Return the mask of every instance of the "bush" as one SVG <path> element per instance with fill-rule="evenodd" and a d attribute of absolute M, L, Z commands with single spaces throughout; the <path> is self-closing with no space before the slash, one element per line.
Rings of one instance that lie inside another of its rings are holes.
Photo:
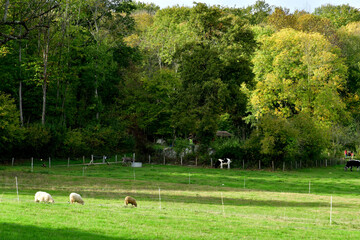
<path fill-rule="evenodd" d="M 11 154 L 14 147 L 15 147 L 22 141 L 23 137 L 23 132 L 20 126 L 19 121 L 19 114 L 13 99 L 8 95 L 0 92 L 0 152 L 5 155 Z"/>
<path fill-rule="evenodd" d="M 49 155 L 47 145 L 49 142 L 51 138 L 51 134 L 49 130 L 44 126 L 39 124 L 33 124 L 28 126 L 27 126 L 25 130 L 25 139 L 27 151 L 30 154 L 36 156 L 43 156 L 44 154 Z"/>
<path fill-rule="evenodd" d="M 214 151 L 215 151 L 214 155 L 213 155 L 215 159 L 222 158 L 230 158 L 233 162 L 234 166 L 238 166 L 244 157 L 243 141 L 242 141 L 237 138 L 231 138 L 221 139 L 219 138 L 212 142 L 211 146 Z"/>

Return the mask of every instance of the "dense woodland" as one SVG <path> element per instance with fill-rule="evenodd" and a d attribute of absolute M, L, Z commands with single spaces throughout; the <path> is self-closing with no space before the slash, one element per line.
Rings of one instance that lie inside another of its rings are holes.
<path fill-rule="evenodd" d="M 338 157 L 347 149 L 356 153 L 360 151 L 360 10 L 348 5 L 323 5 L 311 13 L 300 10 L 291 13 L 285 6 L 271 6 L 264 1 L 257 1 L 254 5 L 244 8 L 232 8 L 195 3 L 191 8 L 178 6 L 162 9 L 153 4 L 116 0 L 0 0 L 0 151 L 2 160 L 9 157 L 50 156 L 58 157 L 97 154 L 109 155 L 135 152 L 140 156 L 161 152 L 163 148 L 171 146 L 179 156 L 185 148 L 197 150 L 189 153 L 204 162 L 209 160 L 209 151 L 216 157 L 230 157 L 238 161 L 274 161 L 276 165 L 296 159 L 309 164 L 320 159 Z M 215 133 L 220 130 L 232 133 L 232 138 L 218 138 Z M 163 139 L 167 142 L 162 145 L 156 144 L 156 139 Z M 198 146 L 191 146 L 189 138 Z"/>

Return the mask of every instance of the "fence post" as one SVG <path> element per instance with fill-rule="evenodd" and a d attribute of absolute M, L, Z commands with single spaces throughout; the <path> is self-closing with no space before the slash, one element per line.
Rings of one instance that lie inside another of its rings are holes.
<path fill-rule="evenodd" d="M 149 156 L 149 164 L 151 164 L 151 155 L 149 154 L 148 158 Z"/>
<path fill-rule="evenodd" d="M 51 157 L 49 157 L 49 168 L 51 168 Z"/>
<path fill-rule="evenodd" d="M 69 167 L 70 159 L 68 156 L 68 160 L 67 167 Z"/>
<path fill-rule="evenodd" d="M 261 170 L 261 160 L 259 160 L 259 170 Z"/>
<path fill-rule="evenodd" d="M 332 197 L 331 195 L 330 206 L 330 226 L 332 223 Z"/>
<path fill-rule="evenodd" d="M 16 182 L 16 185 L 17 197 L 19 203 L 19 197 L 18 190 L 18 186 L 17 175 L 15 178 Z"/>
<path fill-rule="evenodd" d="M 105 156 L 103 154 L 103 164 L 105 164 Z"/>
<path fill-rule="evenodd" d="M 159 197 L 160 207 L 160 211 L 161 209 L 161 200 L 160 187 L 159 188 Z"/>
<path fill-rule="evenodd" d="M 33 157 L 31 157 L 31 172 L 33 172 Z"/>
<path fill-rule="evenodd" d="M 163 164 L 166 165 L 165 156 L 164 154 L 163 159 Z"/>
<path fill-rule="evenodd" d="M 117 155 L 115 155 L 115 161 L 117 164 Z"/>
<path fill-rule="evenodd" d="M 274 161 L 272 161 L 272 167 L 273 171 L 275 171 L 274 168 Z"/>
<path fill-rule="evenodd" d="M 221 193 L 222 206 L 223 214 L 224 218 L 225 217 L 224 204 L 222 191 Z"/>
<path fill-rule="evenodd" d="M 85 156 L 83 156 L 83 165 L 85 165 Z"/>
<path fill-rule="evenodd" d="M 14 166 L 14 156 L 12 159 L 12 166 Z"/>
<path fill-rule="evenodd" d="M 213 161 L 211 157 L 211 167 L 213 167 Z"/>
<path fill-rule="evenodd" d="M 327 158 L 326 160 L 326 168 L 327 166 Z"/>
<path fill-rule="evenodd" d="M 135 162 L 135 153 L 133 153 L 133 162 Z"/>
<path fill-rule="evenodd" d="M 285 171 L 285 162 L 283 162 L 283 171 Z"/>
<path fill-rule="evenodd" d="M 183 164 L 183 157 L 181 155 L 181 167 Z"/>

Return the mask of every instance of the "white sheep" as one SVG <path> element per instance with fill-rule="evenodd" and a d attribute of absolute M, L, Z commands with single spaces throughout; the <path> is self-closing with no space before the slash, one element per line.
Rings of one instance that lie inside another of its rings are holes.
<path fill-rule="evenodd" d="M 79 194 L 75 193 L 72 193 L 69 195 L 70 203 L 74 203 L 76 202 L 80 204 L 84 205 L 84 202 L 82 198 Z"/>
<path fill-rule="evenodd" d="M 54 201 L 51 195 L 48 193 L 40 191 L 38 191 L 37 193 L 36 191 L 35 198 L 35 202 L 39 202 L 54 203 Z"/>

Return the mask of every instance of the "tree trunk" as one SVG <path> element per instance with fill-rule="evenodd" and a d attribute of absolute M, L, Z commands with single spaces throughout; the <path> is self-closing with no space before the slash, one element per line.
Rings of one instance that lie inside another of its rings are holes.
<path fill-rule="evenodd" d="M 4 14 L 3 21 L 4 22 L 6 22 L 7 18 L 8 7 L 9 5 L 9 0 L 7 0 L 5 4 Z"/>
<path fill-rule="evenodd" d="M 22 127 L 24 122 L 23 119 L 23 115 L 22 98 L 22 79 L 21 70 L 22 56 L 22 52 L 21 43 L 19 40 L 19 106 L 20 122 Z M 20 36 L 21 34 L 21 26 L 20 28 Z"/>
<path fill-rule="evenodd" d="M 47 83 L 48 73 L 47 75 L 49 49 L 50 39 L 50 27 L 49 27 L 45 36 L 45 46 L 43 50 L 43 60 L 44 64 L 43 83 L 42 87 L 43 91 L 43 98 L 42 117 L 42 125 L 46 124 L 45 123 L 46 109 L 46 101 L 47 87 Z"/>

